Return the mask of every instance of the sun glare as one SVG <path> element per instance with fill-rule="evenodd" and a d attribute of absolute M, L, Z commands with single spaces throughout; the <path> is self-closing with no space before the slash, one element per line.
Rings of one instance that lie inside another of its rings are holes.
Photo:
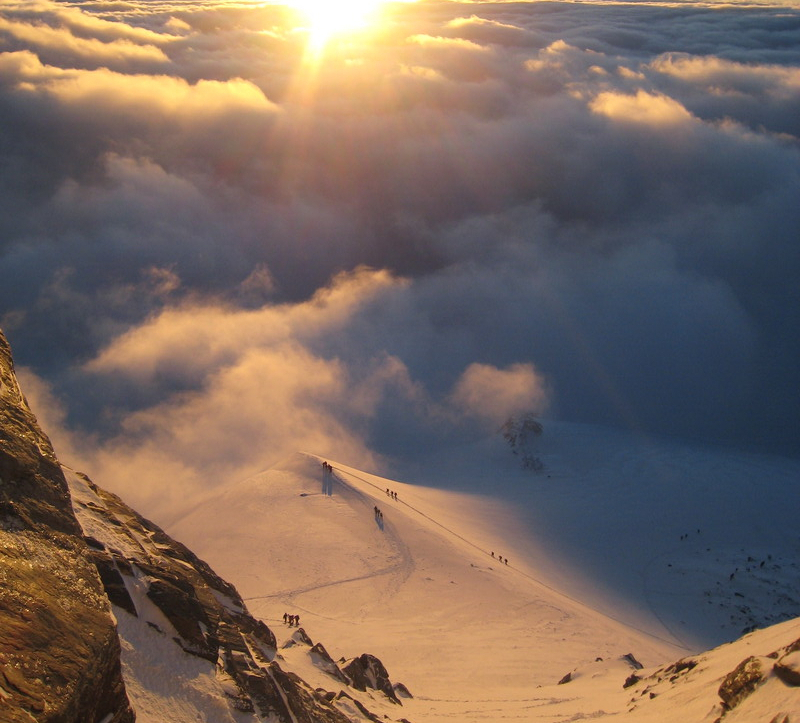
<path fill-rule="evenodd" d="M 328 0 L 291 0 L 291 5 L 297 9 L 304 17 L 308 24 L 309 38 L 309 46 L 316 51 L 320 50 L 336 35 L 361 29 L 369 24 L 385 0 L 341 0 L 335 3 Z"/>

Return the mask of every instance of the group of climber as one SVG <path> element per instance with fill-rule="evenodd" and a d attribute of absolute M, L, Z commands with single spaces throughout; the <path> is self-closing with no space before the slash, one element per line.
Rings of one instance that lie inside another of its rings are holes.
<path fill-rule="evenodd" d="M 383 514 L 381 510 L 377 506 L 374 506 L 374 512 L 376 520 L 382 521 L 383 519 Z"/>
<path fill-rule="evenodd" d="M 283 621 L 290 627 L 294 626 L 295 627 L 299 626 L 300 616 L 286 613 L 283 613 Z"/>
<path fill-rule="evenodd" d="M 498 559 L 502 565 L 503 564 L 508 565 L 508 558 L 504 558 L 503 556 L 499 555 L 495 556 L 494 550 L 493 552 L 492 550 L 491 555 L 492 557 Z"/>
<path fill-rule="evenodd" d="M 397 500 L 397 493 L 393 491 L 392 491 L 388 488 L 386 488 L 386 495 L 395 500 Z"/>
<path fill-rule="evenodd" d="M 332 473 L 333 469 L 332 465 L 327 462 L 328 461 L 323 461 L 322 464 L 323 469 L 325 472 Z"/>

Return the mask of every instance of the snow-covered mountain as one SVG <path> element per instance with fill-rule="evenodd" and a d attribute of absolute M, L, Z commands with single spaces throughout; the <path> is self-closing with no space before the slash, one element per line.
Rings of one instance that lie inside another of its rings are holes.
<path fill-rule="evenodd" d="M 301 452 L 256 476 L 218 489 L 168 525 L 170 536 L 82 474 L 61 467 L 19 390 L 6 342 L 0 335 L 0 591 L 0 720 L 83 723 L 285 721 L 547 721 L 602 720 L 790 723 L 800 716 L 800 622 L 798 605 L 797 464 L 792 461 L 691 449 L 673 442 L 638 441 L 620 433 L 573 425 L 548 424 L 535 446 L 536 468 L 520 463 L 503 438 L 414 462 L 392 480 Z M 730 641 L 703 653 L 704 642 Z M 283 615 L 299 616 L 299 625 L 288 626 Z M 762 627 L 739 638 L 744 627 Z"/>
<path fill-rule="evenodd" d="M 796 495 L 786 468 L 774 460 L 760 459 L 762 474 L 772 474 L 775 496 L 743 501 L 733 530 L 729 502 L 712 511 L 701 506 L 716 478 L 708 477 L 709 490 L 692 484 L 692 474 L 710 476 L 715 459 L 733 495 L 749 467 L 718 453 L 683 450 L 688 481 L 674 502 L 655 480 L 650 491 L 661 525 L 655 525 L 643 492 L 618 454 L 647 474 L 662 463 L 666 448 L 630 449 L 616 434 L 570 427 L 558 430 L 544 472 L 533 475 L 515 460 L 504 468 L 499 449 L 462 450 L 455 465 L 441 461 L 435 468 L 447 471 L 435 487 L 408 484 L 375 476 L 333 461 L 329 470 L 313 455 L 299 454 L 253 478 L 225 487 L 171 527 L 238 586 L 254 614 L 269 622 L 287 608 L 301 611 L 306 629 L 337 646 L 348 642 L 372 650 L 415 691 L 407 706 L 412 721 L 562 720 L 627 714 L 631 720 L 689 721 L 673 700 L 721 715 L 720 681 L 754 651 L 766 656 L 797 639 L 800 627 L 792 622 L 770 634 L 762 632 L 703 656 L 700 667 L 684 662 L 666 673 L 662 670 L 679 658 L 698 662 L 702 638 L 739 637 L 740 615 L 772 620 L 797 616 L 797 540 L 791 523 Z M 581 541 L 589 558 L 605 555 L 620 568 L 614 577 L 598 564 L 593 576 L 570 554 Z M 534 504 L 564 526 L 563 533 L 536 531 L 526 510 Z M 638 676 L 647 681 L 628 690 L 622 686 L 633 671 L 627 653 L 648 668 Z M 562 497 L 595 519 L 579 531 L 574 509 L 556 504 Z M 730 580 L 730 556 L 752 559 Z M 774 711 L 800 710 L 795 690 Z M 594 451 L 583 436 L 588 430 L 603 455 L 589 463 Z M 688 532 L 688 525 L 702 515 L 705 530 Z M 568 689 L 557 685 L 565 674 L 576 669 Z M 483 481 L 483 492 L 460 493 L 444 486 L 478 489 Z M 693 505 L 699 507 L 689 519 L 677 511 Z M 644 518 L 621 525 L 636 509 Z M 664 442 L 676 461 L 680 446 Z M 679 474 L 674 467 L 662 479 L 670 483 Z M 621 470 L 622 481 L 614 481 L 610 468 Z M 504 470 L 495 480 L 488 477 L 490 469 Z M 646 689 L 645 699 L 630 701 Z"/>

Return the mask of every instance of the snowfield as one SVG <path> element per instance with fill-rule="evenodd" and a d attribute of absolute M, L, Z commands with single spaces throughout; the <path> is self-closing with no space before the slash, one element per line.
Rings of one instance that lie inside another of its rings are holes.
<path fill-rule="evenodd" d="M 718 689 L 721 679 L 750 654 L 766 655 L 800 637 L 800 624 L 794 620 L 699 657 L 704 648 L 740 637 L 743 631 L 800 616 L 800 543 L 795 520 L 800 504 L 800 465 L 795 461 L 693 448 L 671 441 L 641 440 L 620 432 L 577 425 L 550 424 L 537 444 L 545 468 L 537 474 L 523 468 L 500 439 L 416 460 L 389 480 L 331 460 L 331 473 L 314 454 L 298 454 L 260 474 L 222 489 L 167 528 L 239 589 L 251 612 L 274 629 L 280 645 L 292 636 L 282 614 L 300 614 L 300 625 L 314 642 L 322 641 L 333 659 L 369 652 L 382 659 L 394 681 L 403 681 L 413 696 L 399 706 L 375 700 L 375 710 L 412 721 L 563 721 L 624 715 L 628 721 L 715 720 L 721 713 Z M 313 685 L 330 688 L 330 679 L 304 644 L 290 644 L 280 655 Z M 758 690 L 770 711 L 800 712 L 797 691 L 769 678 Z M 622 688 L 634 669 L 626 654 L 643 663 L 642 679 L 681 658 L 692 655 L 699 663 L 670 676 Z M 759 720 L 767 708 L 746 714 L 737 706 L 724 720 Z M 569 672 L 570 683 L 556 684 Z"/>

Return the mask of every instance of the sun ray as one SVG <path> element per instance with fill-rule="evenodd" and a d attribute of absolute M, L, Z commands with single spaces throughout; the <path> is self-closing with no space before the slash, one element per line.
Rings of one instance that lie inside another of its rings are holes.
<path fill-rule="evenodd" d="M 338 3 L 334 3 L 324 0 L 290 0 L 290 4 L 299 11 L 307 23 L 309 51 L 319 54 L 334 36 L 361 30 L 369 25 L 378 13 L 385 0 L 344 0 Z"/>

